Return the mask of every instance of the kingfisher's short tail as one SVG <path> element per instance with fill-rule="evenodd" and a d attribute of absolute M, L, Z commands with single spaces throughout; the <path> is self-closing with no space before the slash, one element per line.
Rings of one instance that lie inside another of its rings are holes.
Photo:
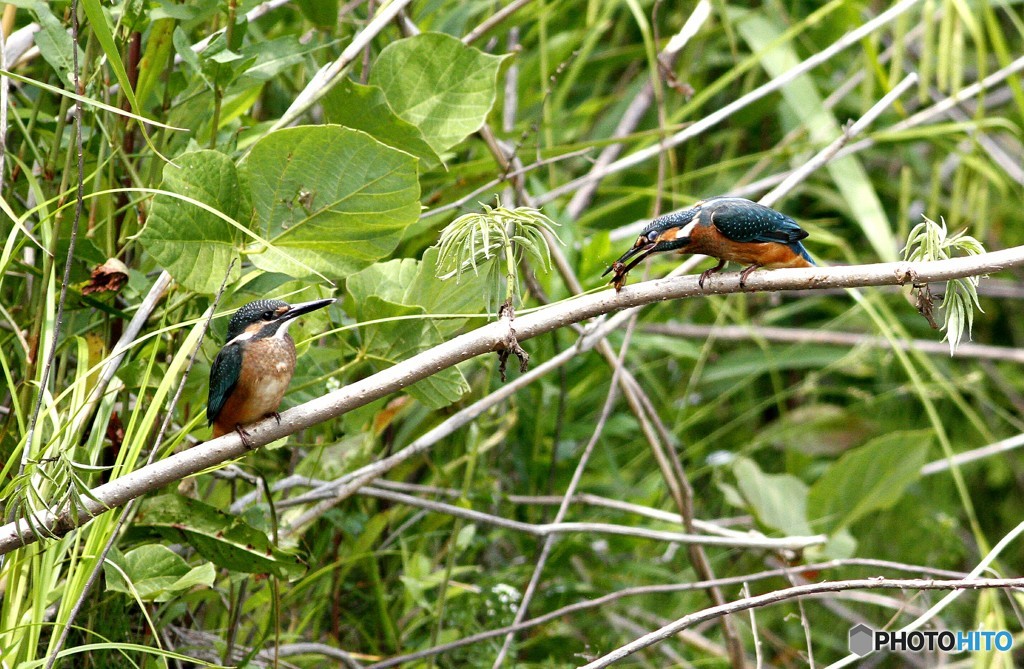
<path fill-rule="evenodd" d="M 809 254 L 805 247 L 799 241 L 789 244 L 790 248 L 798 255 L 802 257 L 812 266 L 816 266 L 816 264 L 812 257 Z"/>

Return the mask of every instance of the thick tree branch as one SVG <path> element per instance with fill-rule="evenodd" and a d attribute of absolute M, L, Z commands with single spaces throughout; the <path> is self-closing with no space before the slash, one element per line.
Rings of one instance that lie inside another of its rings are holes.
<path fill-rule="evenodd" d="M 425 351 L 387 369 L 282 413 L 280 425 L 273 420 L 263 421 L 249 428 L 253 445 L 260 446 L 341 415 L 408 386 L 439 371 L 482 354 L 500 350 L 508 336 L 508 322 L 504 320 L 485 325 Z M 859 287 L 928 282 L 982 275 L 1024 264 L 1024 246 L 965 258 L 925 263 L 900 262 L 841 267 L 822 267 L 754 272 L 746 282 L 747 292 L 844 287 Z M 144 494 L 247 453 L 237 434 L 232 433 L 146 466 L 82 495 L 83 507 L 74 510 L 55 508 L 39 511 L 32 523 L 41 532 L 61 537 L 90 518 Z M 611 289 L 566 300 L 518 317 L 515 322 L 516 336 L 521 342 L 564 326 L 618 310 L 668 300 L 707 294 L 741 293 L 738 273 L 712 276 L 702 292 L 694 275 L 658 280 L 628 286 L 618 293 Z M 28 522 L 23 519 L 0 527 L 0 555 L 37 540 Z"/>

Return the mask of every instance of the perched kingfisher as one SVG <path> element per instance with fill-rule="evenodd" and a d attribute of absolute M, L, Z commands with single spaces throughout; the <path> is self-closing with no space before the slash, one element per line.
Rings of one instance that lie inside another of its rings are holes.
<path fill-rule="evenodd" d="M 280 419 L 277 409 L 294 373 L 296 358 L 295 343 L 286 331 L 297 317 L 332 304 L 334 299 L 322 299 L 293 305 L 280 300 L 257 300 L 244 305 L 234 314 L 229 323 L 226 343 L 214 360 L 210 375 L 207 414 L 208 422 L 213 425 L 212 437 L 216 438 L 233 430 L 237 432 L 248 449 L 253 447 L 243 426 L 269 416 Z"/>
<path fill-rule="evenodd" d="M 700 201 L 688 209 L 656 218 L 645 228 L 632 248 L 603 273 L 615 272 L 612 282 L 617 291 L 621 290 L 628 272 L 645 258 L 654 253 L 674 250 L 680 253 L 704 254 L 719 259 L 718 265 L 701 273 L 699 280 L 701 289 L 709 276 L 720 271 L 729 260 L 747 266 L 740 274 L 741 289 L 751 272 L 758 268 L 807 267 L 816 265 L 800 241 L 809 235 L 791 218 L 770 208 L 743 198 L 722 196 Z M 626 266 L 625 261 L 636 255 L 635 259 Z"/>

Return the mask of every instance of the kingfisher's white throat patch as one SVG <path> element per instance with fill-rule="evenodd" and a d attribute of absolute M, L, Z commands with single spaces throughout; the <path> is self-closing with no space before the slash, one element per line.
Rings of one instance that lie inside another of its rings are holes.
<path fill-rule="evenodd" d="M 695 219 L 681 227 L 669 229 L 661 236 L 661 241 L 671 241 L 682 238 L 687 238 L 691 236 L 693 231 L 697 225 L 699 221 Z"/>

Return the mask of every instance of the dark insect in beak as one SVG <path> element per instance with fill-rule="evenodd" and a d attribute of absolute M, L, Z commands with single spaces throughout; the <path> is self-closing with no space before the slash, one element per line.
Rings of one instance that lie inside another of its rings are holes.
<path fill-rule="evenodd" d="M 628 272 L 641 262 L 653 252 L 659 242 L 650 240 L 645 236 L 640 236 L 634 246 L 625 253 L 608 268 L 602 275 L 603 277 L 611 272 L 615 272 L 611 282 L 614 286 L 617 292 L 621 290 L 625 282 L 625 279 Z M 627 264 L 625 262 L 634 256 L 638 256 Z"/>
<path fill-rule="evenodd" d="M 657 241 L 649 241 L 646 237 L 641 236 L 632 248 L 625 253 L 608 268 L 602 275 L 603 277 L 614 270 L 617 274 L 627 272 L 645 259 L 654 249 L 657 245 Z M 627 265 L 624 263 L 638 253 L 642 254 Z"/>

